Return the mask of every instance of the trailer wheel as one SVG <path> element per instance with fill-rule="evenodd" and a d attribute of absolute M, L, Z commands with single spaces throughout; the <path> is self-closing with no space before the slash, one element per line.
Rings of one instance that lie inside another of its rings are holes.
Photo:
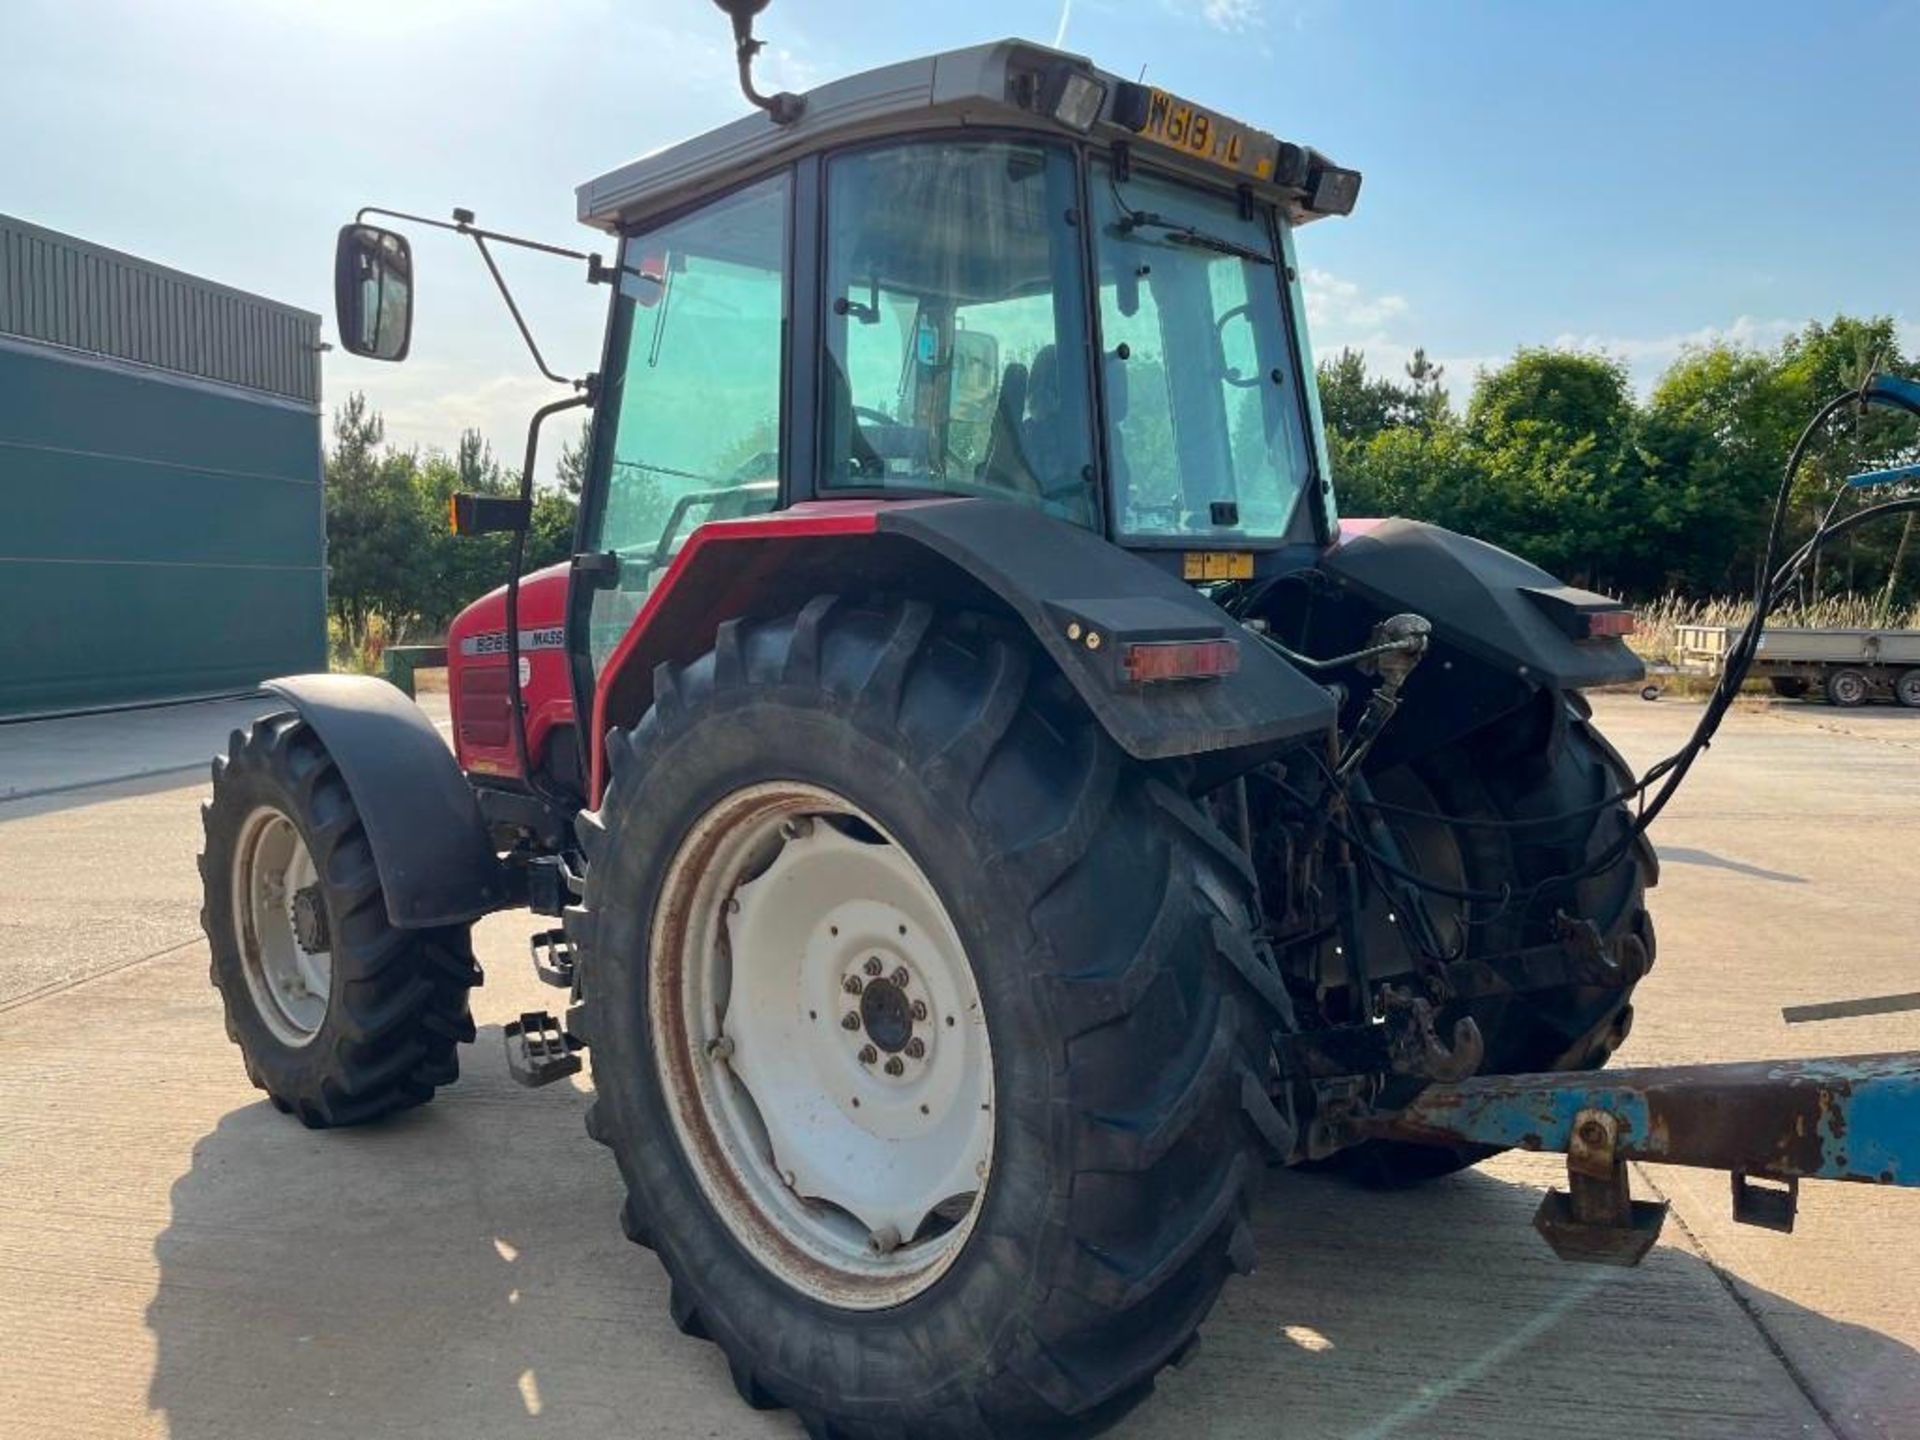
<path fill-rule="evenodd" d="M 719 1344 L 749 1405 L 793 1407 L 814 1436 L 1079 1435 L 1125 1413 L 1188 1345 L 1228 1274 L 1251 1265 L 1250 1193 L 1270 1154 L 1291 1136 L 1263 1089 L 1275 1016 L 1252 986 L 1251 873 L 1189 801 L 1119 751 L 1027 644 L 971 617 L 821 598 L 781 621 L 725 624 L 705 658 L 656 672 L 654 705 L 633 731 L 608 737 L 611 777 L 601 808 L 579 822 L 589 867 L 582 905 L 572 912 L 597 1096 L 588 1129 L 613 1151 L 629 1190 L 622 1225 L 666 1266 L 678 1327 Z"/>
<path fill-rule="evenodd" d="M 1781 698 L 1792 699 L 1804 698 L 1810 688 L 1807 679 L 1791 676 L 1769 676 L 1769 684 L 1774 695 Z"/>
<path fill-rule="evenodd" d="M 1906 670 L 1898 677 L 1894 688 L 1896 698 L 1901 705 L 1910 708 L 1920 708 L 1920 668 Z"/>
<path fill-rule="evenodd" d="M 1830 704 L 1844 708 L 1855 708 L 1865 705 L 1871 696 L 1871 683 L 1865 672 L 1851 668 L 1841 668 L 1828 673 L 1824 683 L 1825 695 Z"/>
<path fill-rule="evenodd" d="M 1422 873 L 1458 888 L 1523 890 L 1546 878 L 1572 871 L 1618 842 L 1631 818 L 1625 804 L 1589 808 L 1634 781 L 1630 767 L 1594 727 L 1585 699 L 1545 696 L 1531 717 L 1503 721 L 1411 764 L 1371 778 L 1380 801 L 1460 817 L 1452 826 L 1391 816 L 1396 842 Z M 1601 1068 L 1625 1040 L 1632 1024 L 1632 988 L 1653 964 L 1656 940 L 1644 893 L 1658 881 L 1654 850 L 1642 837 L 1618 864 L 1574 884 L 1549 887 L 1533 902 L 1466 926 L 1445 905 L 1429 905 L 1446 942 L 1468 958 L 1545 943 L 1555 938 L 1559 917 L 1593 927 L 1620 970 L 1618 985 L 1562 987 L 1448 1008 L 1439 1016 L 1443 1035 L 1464 1014 L 1476 1019 L 1488 1047 L 1482 1074 Z M 1329 1167 L 1375 1187 L 1402 1187 L 1454 1172 L 1497 1153 L 1490 1149 L 1372 1142 L 1335 1154 Z M 1513 829 L 1513 822 L 1565 815 L 1545 825 Z M 1404 1084 L 1388 1101 L 1411 1099 L 1418 1086 Z M 1372 945 L 1397 943 L 1376 925 Z"/>
<path fill-rule="evenodd" d="M 391 926 L 366 835 L 345 782 L 319 738 L 296 714 L 279 714 L 232 734 L 227 755 L 212 762 L 213 795 L 202 811 L 205 847 L 198 861 L 205 891 L 200 921 L 210 943 L 212 982 L 223 999 L 228 1036 L 239 1046 L 248 1076 L 280 1108 L 313 1129 L 359 1123 L 424 1102 L 458 1075 L 456 1046 L 475 1038 L 467 994 L 480 979 L 466 926 L 404 932 Z"/>

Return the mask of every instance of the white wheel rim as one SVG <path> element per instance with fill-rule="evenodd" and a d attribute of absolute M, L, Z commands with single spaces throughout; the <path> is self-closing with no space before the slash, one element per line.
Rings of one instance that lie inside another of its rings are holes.
<path fill-rule="evenodd" d="M 232 877 L 234 928 L 245 978 L 257 1012 L 276 1038 L 295 1048 L 310 1043 L 325 1021 L 331 990 L 331 947 L 303 945 L 295 912 L 297 897 L 306 891 L 305 906 L 319 906 L 324 928 L 325 912 L 318 890 L 318 874 L 305 843 L 291 820 L 279 810 L 263 805 L 249 814 L 241 828 Z"/>
<path fill-rule="evenodd" d="M 971 966 L 939 895 L 908 853 L 862 810 L 819 787 L 778 781 L 736 791 L 703 815 L 673 858 L 653 923 L 649 983 L 652 1047 L 676 1133 L 705 1194 L 758 1261 L 808 1296 L 842 1308 L 876 1309 L 901 1303 L 937 1281 L 964 1246 L 984 1201 L 993 1149 L 992 1068 L 986 1020 Z"/>

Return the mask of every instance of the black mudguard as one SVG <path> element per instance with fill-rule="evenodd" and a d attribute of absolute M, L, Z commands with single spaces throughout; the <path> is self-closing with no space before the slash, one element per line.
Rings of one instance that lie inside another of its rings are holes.
<path fill-rule="evenodd" d="M 1213 602 L 1172 575 L 1079 527 L 1056 521 L 1019 504 L 971 499 L 960 502 L 889 507 L 878 516 L 878 534 L 910 540 L 955 566 L 1014 610 L 1123 750 L 1140 760 L 1250 752 L 1327 730 L 1335 720 L 1335 705 L 1328 691 L 1249 636 Z M 1121 675 L 1120 655 L 1126 642 L 1217 638 L 1237 639 L 1240 665 L 1234 674 L 1190 682 L 1132 685 Z"/>
<path fill-rule="evenodd" d="M 263 688 L 287 700 L 315 732 L 341 771 L 366 831 L 380 877 L 390 923 L 403 930 L 461 924 L 513 902 L 507 876 L 492 847 L 473 792 L 441 735 L 419 707 L 386 681 L 366 676 L 315 674 L 267 680 Z"/>
<path fill-rule="evenodd" d="M 1340 586 L 1357 594 L 1384 613 L 1413 610 L 1431 621 L 1437 638 L 1502 673 L 1527 683 L 1564 690 L 1638 681 L 1646 674 L 1642 662 L 1620 639 L 1575 639 L 1568 619 L 1591 612 L 1618 610 L 1620 603 L 1599 594 L 1566 586 L 1546 571 L 1492 545 L 1421 522 L 1393 519 L 1370 523 L 1326 552 L 1320 568 Z"/>

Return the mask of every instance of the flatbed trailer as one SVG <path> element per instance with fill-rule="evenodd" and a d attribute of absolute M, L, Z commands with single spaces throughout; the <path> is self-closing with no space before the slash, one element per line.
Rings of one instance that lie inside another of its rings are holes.
<path fill-rule="evenodd" d="M 1920 629 L 1769 627 L 1764 633 L 1750 673 L 1752 677 L 1767 680 L 1777 695 L 1792 699 L 1817 694 L 1833 704 L 1850 708 L 1880 699 L 1920 709 Z M 1739 636 L 1740 626 L 1684 625 L 1678 627 L 1675 656 L 1677 668 L 1683 673 L 1719 676 Z"/>

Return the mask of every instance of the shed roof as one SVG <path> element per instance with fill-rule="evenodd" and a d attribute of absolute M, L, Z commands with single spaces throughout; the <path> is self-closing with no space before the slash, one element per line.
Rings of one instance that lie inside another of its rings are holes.
<path fill-rule="evenodd" d="M 320 317 L 315 314 L 0 214 L 0 333 L 267 393 L 317 406 L 320 400 Z"/>

